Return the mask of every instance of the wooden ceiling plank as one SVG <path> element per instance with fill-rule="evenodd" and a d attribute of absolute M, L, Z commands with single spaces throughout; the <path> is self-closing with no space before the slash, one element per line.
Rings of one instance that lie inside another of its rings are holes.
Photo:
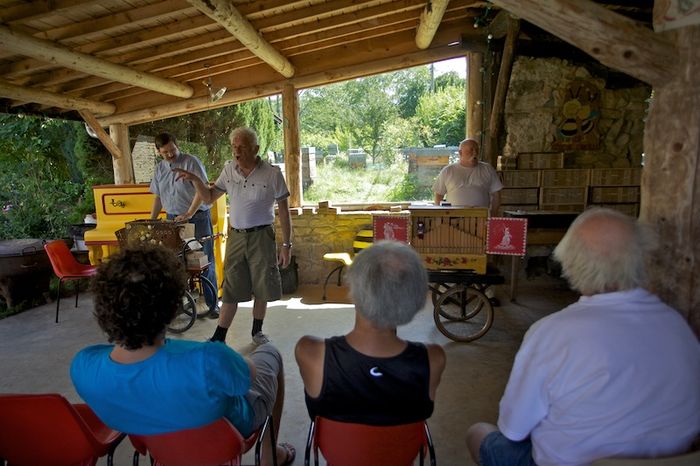
<path fill-rule="evenodd" d="M 99 139 L 105 147 L 110 153 L 114 159 L 121 159 L 123 155 L 122 152 L 112 139 L 104 130 L 95 117 L 90 111 L 81 109 L 78 112 L 84 120 L 97 135 Z"/>
<path fill-rule="evenodd" d="M 112 29 L 126 25 L 136 25 L 142 22 L 149 21 L 165 16 L 172 16 L 174 13 L 192 11 L 193 7 L 184 0 L 166 0 L 161 2 L 144 6 L 139 8 L 129 8 L 118 13 L 78 22 L 74 22 L 62 27 L 52 29 L 35 34 L 34 37 L 54 41 L 58 41 L 69 38 L 75 39 L 97 33 L 108 33 Z"/>
<path fill-rule="evenodd" d="M 5 81 L 0 80 L 0 96 L 18 100 L 24 102 L 34 102 L 49 106 L 76 110 L 81 109 L 90 109 L 91 111 L 101 115 L 108 115 L 113 114 L 116 110 L 116 106 L 112 104 L 91 100 L 67 96 L 62 94 L 57 94 L 35 89 L 31 89 L 15 85 Z"/>
<path fill-rule="evenodd" d="M 241 13 L 226 0 L 187 0 L 205 14 L 216 21 L 220 24 L 243 44 L 250 49 L 252 53 L 259 57 L 274 69 L 284 76 L 288 78 L 293 76 L 295 71 L 293 65 L 258 33 L 258 32 L 246 19 Z"/>
<path fill-rule="evenodd" d="M 618 70 L 652 85 L 662 85 L 671 80 L 675 74 L 678 63 L 678 53 L 675 47 L 651 30 L 630 19 L 609 10 L 589 0 L 492 0 L 495 5 L 501 7 L 581 49 L 607 66 Z"/>
<path fill-rule="evenodd" d="M 154 75 L 135 71 L 127 67 L 96 58 L 86 54 L 77 53 L 59 45 L 14 32 L 8 27 L 0 26 L 0 47 L 12 50 L 16 53 L 36 58 L 50 63 L 54 63 L 108 79 L 123 82 L 174 96 L 187 98 L 193 95 L 193 89 L 189 86 Z"/>
<path fill-rule="evenodd" d="M 54 14 L 68 9 L 82 6 L 88 3 L 93 3 L 94 0 L 39 0 L 37 1 L 22 3 L 14 6 L 6 7 L 0 10 L 0 22 L 7 24 L 11 24 L 26 21 L 34 20 L 50 14 Z"/>
<path fill-rule="evenodd" d="M 441 22 L 450 0 L 429 0 L 423 10 L 421 14 L 416 34 L 416 44 L 420 49 L 424 49 L 428 48 Z"/>

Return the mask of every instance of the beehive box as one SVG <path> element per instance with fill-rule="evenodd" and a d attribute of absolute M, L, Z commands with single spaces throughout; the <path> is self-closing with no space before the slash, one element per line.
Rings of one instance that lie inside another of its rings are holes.
<path fill-rule="evenodd" d="M 563 152 L 558 152 L 554 153 L 519 153 L 517 158 L 518 162 L 517 163 L 518 169 L 562 169 L 564 166 L 564 156 Z"/>
<path fill-rule="evenodd" d="M 640 194 L 640 187 L 591 187 L 591 202 L 600 204 L 607 203 L 635 203 L 639 202 Z"/>
<path fill-rule="evenodd" d="M 642 168 L 624 168 L 618 169 L 607 168 L 603 169 L 590 169 L 590 186 L 638 186 L 641 181 Z"/>
<path fill-rule="evenodd" d="M 538 188 L 505 188 L 500 191 L 500 199 L 503 204 L 538 204 Z"/>
<path fill-rule="evenodd" d="M 560 170 L 543 170 L 541 186 L 544 187 L 567 187 L 586 186 L 589 184 L 590 174 L 590 169 L 562 169 Z"/>
<path fill-rule="evenodd" d="M 544 187 L 540 188 L 540 205 L 570 205 L 579 204 L 585 206 L 587 199 L 587 187 Z"/>
<path fill-rule="evenodd" d="M 497 170 L 513 170 L 517 169 L 517 157 L 498 156 L 497 161 Z"/>
<path fill-rule="evenodd" d="M 536 188 L 540 186 L 540 182 L 541 170 L 507 170 L 499 172 L 501 179 L 505 187 L 510 188 Z"/>
<path fill-rule="evenodd" d="M 409 208 L 411 215 L 411 244 L 424 259 L 426 267 L 431 270 L 454 269 L 473 270 L 477 273 L 486 273 L 486 229 L 488 214 L 488 208 L 432 207 L 427 207 Z"/>

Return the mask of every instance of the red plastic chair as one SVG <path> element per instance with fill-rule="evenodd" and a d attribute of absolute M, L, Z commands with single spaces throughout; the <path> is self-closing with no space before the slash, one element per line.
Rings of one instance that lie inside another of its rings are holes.
<path fill-rule="evenodd" d="M 268 416 L 264 424 L 250 436 L 244 439 L 238 431 L 227 419 L 223 418 L 202 427 L 155 435 L 128 435 L 135 450 L 133 460 L 133 466 L 139 465 L 139 455 L 145 456 L 150 453 L 152 466 L 211 466 L 228 465 L 235 466 L 240 465 L 242 455 L 255 446 L 255 465 L 259 466 L 262 443 L 266 430 L 270 429 L 270 439 L 273 446 L 273 464 L 277 465 L 275 448 L 276 442 L 272 418 Z"/>
<path fill-rule="evenodd" d="M 114 451 L 125 435 L 111 429 L 104 425 L 86 404 L 71 404 L 60 394 L 14 394 L 0 396 L 0 456 L 12 466 L 24 466 L 47 465 L 58 466 L 95 465 L 99 457 L 107 456 L 107 464 L 111 466 Z"/>
<path fill-rule="evenodd" d="M 64 241 L 60 240 L 56 240 L 43 244 L 46 251 L 54 271 L 59 278 L 57 302 L 55 323 L 58 323 L 58 318 L 60 306 L 60 299 L 61 285 L 63 280 L 77 280 L 93 276 L 96 272 L 96 266 L 82 264 L 77 261 L 72 254 Z M 75 307 L 78 307 L 79 287 L 76 287 L 76 298 Z"/>
<path fill-rule="evenodd" d="M 310 465 L 311 448 L 314 450 L 314 465 L 319 466 L 319 448 L 328 466 L 355 466 L 359 465 L 378 466 L 412 466 L 415 458 L 419 457 L 420 465 L 424 464 L 425 449 L 427 448 L 432 466 L 436 464 L 435 453 L 428 425 L 423 421 L 407 424 L 391 426 L 376 426 L 335 421 L 318 416 L 310 425 L 305 452 L 304 466 Z"/>

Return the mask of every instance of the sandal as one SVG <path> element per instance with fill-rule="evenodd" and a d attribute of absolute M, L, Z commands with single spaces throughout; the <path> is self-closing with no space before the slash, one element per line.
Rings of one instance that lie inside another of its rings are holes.
<path fill-rule="evenodd" d="M 282 442 L 277 445 L 282 448 L 286 453 L 284 462 L 280 463 L 280 466 L 287 466 L 292 465 L 296 457 L 296 451 L 294 447 L 290 444 L 285 442 Z"/>

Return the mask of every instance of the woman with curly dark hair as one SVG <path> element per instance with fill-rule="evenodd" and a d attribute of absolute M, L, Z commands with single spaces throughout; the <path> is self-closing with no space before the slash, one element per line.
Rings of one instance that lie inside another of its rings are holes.
<path fill-rule="evenodd" d="M 75 356 L 71 366 L 71 377 L 78 393 L 108 426 L 125 433 L 141 435 L 151 435 L 204 426 L 224 416 L 233 423 L 243 436 L 247 436 L 258 428 L 269 414 L 273 415 L 275 430 L 279 428 L 284 395 L 284 379 L 281 355 L 270 342 L 260 346 L 246 358 L 220 342 L 201 342 L 165 339 L 165 330 L 180 305 L 186 285 L 186 276 L 182 263 L 172 252 L 161 247 L 143 247 L 121 251 L 100 266 L 93 283 L 96 319 L 112 345 L 95 345 L 84 349 Z M 282 465 L 291 464 L 295 455 L 293 446 L 280 443 L 277 447 L 277 457 Z M 261 458 L 264 465 L 270 464 L 272 456 L 270 450 Z"/>

